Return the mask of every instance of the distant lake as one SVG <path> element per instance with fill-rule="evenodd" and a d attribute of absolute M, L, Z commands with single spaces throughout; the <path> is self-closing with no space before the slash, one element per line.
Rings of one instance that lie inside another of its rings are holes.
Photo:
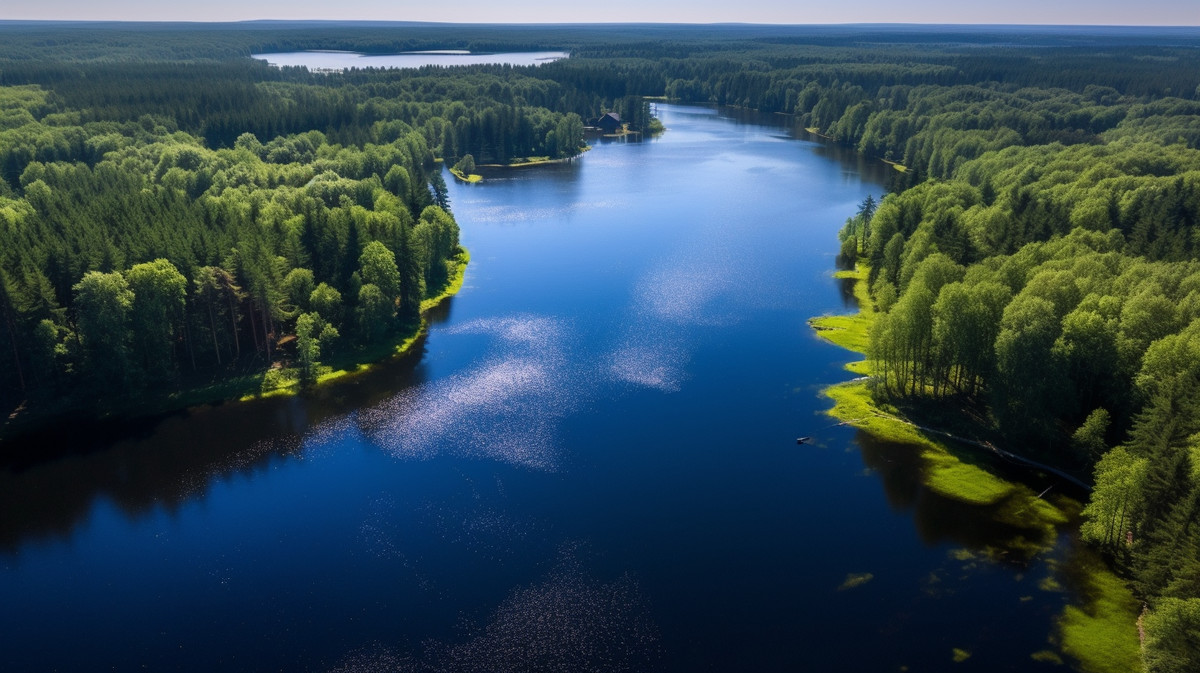
<path fill-rule="evenodd" d="M 304 66 L 310 69 L 341 70 L 352 68 L 417 68 L 429 65 L 450 66 L 489 64 L 507 64 L 523 66 L 537 65 L 568 57 L 570 53 L 557 51 L 498 53 L 475 53 L 448 50 L 379 55 L 337 51 L 308 51 L 251 55 L 257 59 L 264 60 L 274 66 Z"/>

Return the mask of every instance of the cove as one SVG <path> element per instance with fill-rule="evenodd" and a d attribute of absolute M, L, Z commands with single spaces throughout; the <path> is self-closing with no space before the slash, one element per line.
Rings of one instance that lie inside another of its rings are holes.
<path fill-rule="evenodd" d="M 866 195 L 881 196 L 894 169 L 808 138 L 784 116 L 659 104 L 666 134 L 645 142 L 603 142 L 576 161 L 517 169 L 482 169 L 483 183 L 449 183 L 451 203 L 472 258 L 462 291 L 431 312 L 429 329 L 407 356 L 300 396 L 204 407 L 76 442 L 68 457 L 8 465 L 0 473 L 0 670 L 176 669 L 181 670 L 526 670 L 541 665 L 562 670 L 1031 670 L 1052 665 L 1055 620 L 1078 596 L 1062 569 L 1076 553 L 1070 521 L 1047 533 L 1003 521 L 987 506 L 957 502 L 923 484 L 919 454 L 831 420 L 821 389 L 854 376 L 841 368 L 857 356 L 821 339 L 806 324 L 809 316 L 854 311 L 853 285 L 833 277 L 839 227 Z M 1026 471 L 981 465 L 1039 493 L 1053 483 Z M 1021 544 L 1043 533 L 1035 554 Z"/>

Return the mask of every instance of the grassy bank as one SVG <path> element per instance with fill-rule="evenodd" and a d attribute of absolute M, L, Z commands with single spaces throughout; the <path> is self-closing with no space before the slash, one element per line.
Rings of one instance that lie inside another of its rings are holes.
<path fill-rule="evenodd" d="M 1067 606 L 1058 621 L 1060 644 L 1063 652 L 1078 660 L 1081 668 L 1089 673 L 1132 673 L 1142 670 L 1139 636 L 1136 623 L 1141 606 L 1123 580 L 1106 567 L 1102 560 L 1089 553 L 1074 562 L 1068 570 L 1069 579 L 1083 598 L 1081 604 Z"/>
<path fill-rule="evenodd" d="M 1066 522 L 1068 516 L 1059 508 L 1037 497 L 1030 488 L 1003 480 L 980 467 L 962 460 L 942 441 L 921 430 L 898 410 L 874 401 L 867 380 L 861 379 L 830 387 L 823 392 L 836 403 L 829 414 L 846 424 L 865 430 L 882 439 L 920 447 L 924 461 L 923 483 L 939 495 L 973 505 L 1005 505 L 996 513 L 1006 522 L 1025 527 L 1044 529 Z M 822 338 L 859 354 L 866 355 L 871 327 L 878 314 L 867 291 L 869 271 L 863 264 L 854 270 L 837 273 L 838 278 L 854 279 L 854 294 L 859 304 L 859 311 L 851 315 L 829 315 L 811 319 L 809 323 Z M 870 362 L 864 359 L 847 364 L 846 369 L 864 376 L 870 376 Z"/>
<path fill-rule="evenodd" d="M 589 145 L 582 147 L 579 154 L 570 157 L 558 158 L 552 158 L 548 156 L 541 156 L 521 157 L 515 158 L 504 164 L 480 164 L 479 167 L 490 168 L 518 168 L 541 165 L 564 163 L 571 161 L 586 152 L 593 148 Z"/>
<path fill-rule="evenodd" d="M 1077 520 L 1081 503 L 1064 496 L 1038 494 L 1027 486 L 1006 480 L 967 460 L 938 437 L 922 430 L 899 410 L 875 400 L 865 377 L 826 388 L 824 393 L 835 402 L 828 415 L 885 440 L 917 447 L 923 460 L 921 482 L 938 495 L 984 509 L 994 520 L 1039 533 L 1011 540 L 1012 546 L 1030 557 L 1051 551 L 1061 526 Z M 1061 568 L 1080 598 L 1075 605 L 1067 605 L 1057 621 L 1057 641 L 1063 653 L 1075 658 L 1087 673 L 1132 673 L 1141 669 L 1136 624 L 1139 607 L 1129 588 L 1098 559 L 1082 553 Z M 853 271 L 838 272 L 837 277 L 854 280 L 854 294 L 861 310 L 852 315 L 829 315 L 811 319 L 809 323 L 820 337 L 861 355 L 867 355 L 871 327 L 878 315 L 868 292 L 869 269 L 861 264 Z M 845 369 L 866 377 L 870 375 L 870 360 L 862 359 L 847 364 Z"/>
<path fill-rule="evenodd" d="M 229 401 L 245 401 L 275 396 L 294 395 L 302 390 L 299 371 L 288 367 L 263 370 L 261 360 L 257 366 L 246 365 L 243 372 L 190 381 L 185 377 L 181 383 L 182 389 L 167 393 L 159 392 L 108 400 L 107 406 L 100 410 L 84 401 L 63 399 L 59 404 L 47 405 L 32 413 L 14 414 L 0 426 L 0 443 L 28 434 L 64 418 L 85 422 L 121 422 L 151 417 L 200 405 Z M 368 371 L 378 364 L 408 353 L 428 327 L 425 313 L 462 289 L 470 254 L 464 249 L 454 260 L 455 268 L 445 285 L 438 294 L 421 303 L 421 319 L 400 330 L 393 339 L 361 349 L 350 349 L 325 361 L 315 385 L 324 385 L 339 379 Z M 251 357 L 246 363 L 256 362 Z"/>
<path fill-rule="evenodd" d="M 476 174 L 465 174 L 461 171 L 455 168 L 452 168 L 448 171 L 457 179 L 465 183 L 477 183 L 483 181 L 483 176 Z"/>

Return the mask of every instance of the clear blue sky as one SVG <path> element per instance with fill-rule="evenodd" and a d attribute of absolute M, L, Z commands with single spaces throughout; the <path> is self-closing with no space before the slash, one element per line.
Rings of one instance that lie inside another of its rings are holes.
<path fill-rule="evenodd" d="M 907 0 L 605 0 L 379 0 L 192 0 L 187 2 L 144 0 L 11 0 L 0 6 L 0 19 L 232 21 L 258 19 L 300 19 L 422 21 L 487 23 L 568 22 L 655 22 L 696 23 L 727 22 L 805 24 L 822 23 L 950 23 L 1138 25 L 1200 25 L 1200 0 Z M 601 14 L 594 9 L 601 6 L 607 9 Z"/>

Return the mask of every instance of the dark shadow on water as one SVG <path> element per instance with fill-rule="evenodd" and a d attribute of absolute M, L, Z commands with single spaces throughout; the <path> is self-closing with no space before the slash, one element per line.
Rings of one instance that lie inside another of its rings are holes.
<path fill-rule="evenodd" d="M 297 396 L 199 406 L 163 417 L 116 425 L 102 433 L 89 432 L 87 428 L 56 428 L 22 437 L 16 450 L 27 459 L 20 465 L 8 465 L 0 473 L 0 551 L 13 552 L 29 541 L 67 536 L 87 517 L 98 499 L 107 498 L 132 519 L 161 507 L 171 511 L 190 499 L 203 497 L 212 481 L 237 473 L 249 473 L 296 454 L 304 433 L 317 424 L 359 408 L 372 406 L 427 379 L 422 363 L 426 337 L 422 335 L 408 353 L 363 372 Z M 453 301 L 446 301 L 429 312 L 430 323 L 439 324 L 449 319 Z M 53 447 L 50 459 L 35 460 L 38 445 Z"/>
<path fill-rule="evenodd" d="M 859 303 L 854 291 L 856 279 L 846 278 L 836 278 L 840 297 L 844 307 L 850 310 L 855 311 L 859 309 Z"/>
<path fill-rule="evenodd" d="M 881 440 L 864 431 L 858 431 L 855 439 L 866 467 L 879 476 L 884 493 L 890 506 L 896 511 L 911 511 L 916 529 L 923 543 L 930 546 L 948 543 L 973 549 L 992 547 L 1004 549 L 1016 538 L 1036 539 L 1044 535 L 1044 531 L 1019 527 L 995 520 L 998 506 L 971 505 L 945 497 L 929 489 L 923 482 L 924 461 L 919 447 Z M 1023 481 L 1035 476 L 987 465 L 988 470 L 1010 480 Z M 1039 484 L 1026 484 L 1035 487 Z"/>

